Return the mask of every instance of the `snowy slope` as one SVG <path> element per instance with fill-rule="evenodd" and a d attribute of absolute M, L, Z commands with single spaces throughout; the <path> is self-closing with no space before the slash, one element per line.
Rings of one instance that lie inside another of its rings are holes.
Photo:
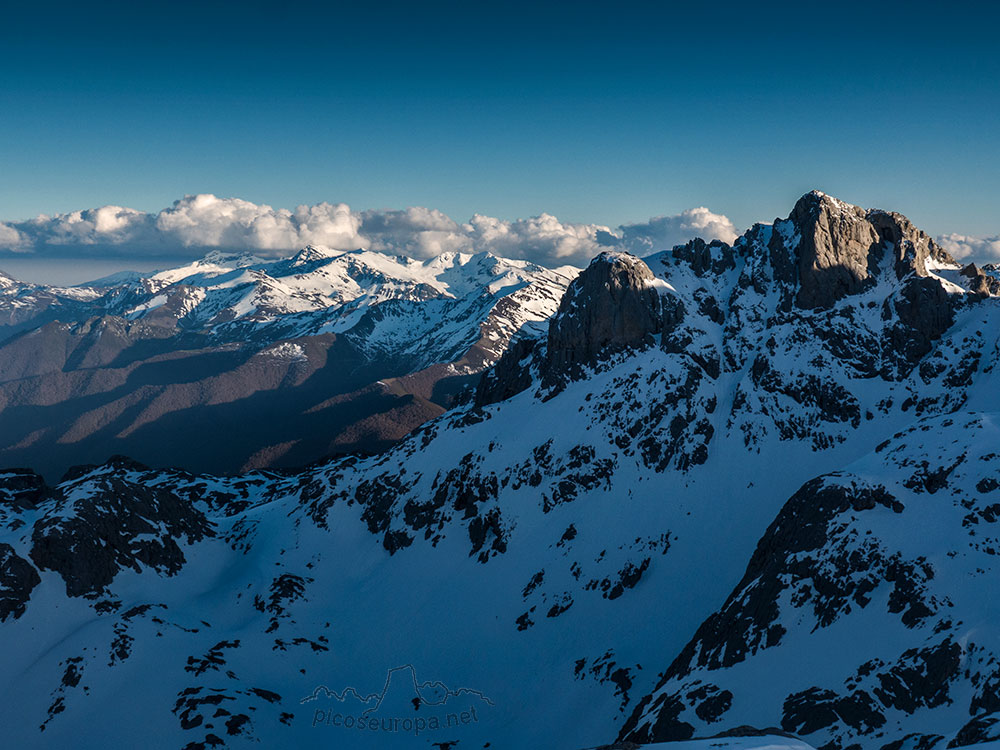
<path fill-rule="evenodd" d="M 904 740 L 907 747 L 960 746 L 997 738 L 1000 668 L 1000 612 L 992 592 L 1000 549 L 1000 460 L 1000 414 L 963 412 L 922 420 L 842 470 L 806 483 L 788 502 L 762 538 L 746 572 L 721 609 L 706 620 L 670 668 L 665 679 L 639 708 L 626 730 L 634 739 L 646 735 L 667 739 L 703 734 L 719 723 L 761 723 L 797 733 L 816 746 L 860 744 L 873 748 Z"/>
<path fill-rule="evenodd" d="M 910 659 L 906 650 L 958 643 L 980 626 L 975 675 L 990 673 L 990 597 L 983 587 L 955 583 L 988 576 L 988 499 L 962 505 L 968 491 L 997 469 L 990 412 L 1000 411 L 996 378 L 998 299 L 940 275 L 957 267 L 898 215 L 863 211 L 812 193 L 783 221 L 754 227 L 732 247 L 694 242 L 642 261 L 614 252 L 599 258 L 574 282 L 544 334 L 511 348 L 471 402 L 432 420 L 383 455 L 330 460 L 297 472 L 257 472 L 230 478 L 153 470 L 122 460 L 81 471 L 51 489 L 31 474 L 11 474 L 0 482 L 1 666 L 11 678 L 0 689 L 0 721 L 14 745 L 130 745 L 153 736 L 165 746 L 589 748 L 614 739 L 643 742 L 710 736 L 745 725 L 792 728 L 814 746 L 877 748 L 915 732 L 958 738 L 975 699 L 972 672 L 949 676 L 955 702 L 886 711 L 881 738 L 838 719 L 813 730 L 818 703 L 852 697 Z M 765 543 L 806 500 L 800 488 L 840 487 L 857 474 L 899 500 L 812 509 L 833 540 L 809 549 L 810 566 L 836 570 L 838 587 L 862 578 L 870 604 L 836 602 L 837 620 L 818 630 L 794 549 Z M 741 637 L 757 650 L 735 665 L 656 674 L 688 653 L 732 610 L 720 638 Z M 879 575 L 896 563 L 896 582 L 933 610 L 909 629 L 887 586 L 861 564 L 842 573 L 837 563 L 874 551 Z M 772 623 L 741 616 L 739 591 L 758 578 L 773 591 L 783 640 L 766 646 Z M 789 724 L 782 709 L 786 695 L 814 687 L 833 695 L 809 695 Z M 964 455 L 962 467 L 940 479 L 936 457 Z M 918 556 L 943 567 L 933 586 Z M 659 734 L 682 720 L 692 732 Z M 874 657 L 884 661 L 862 676 L 856 671 Z M 918 474 L 936 490 L 908 486 Z M 115 718 L 96 729 L 93 716 Z"/>

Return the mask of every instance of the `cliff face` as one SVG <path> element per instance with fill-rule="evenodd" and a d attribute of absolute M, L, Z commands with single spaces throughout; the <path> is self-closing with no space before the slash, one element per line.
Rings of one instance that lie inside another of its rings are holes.
<path fill-rule="evenodd" d="M 604 252 L 593 259 L 589 265 L 569 286 L 549 324 L 546 345 L 542 348 L 533 340 L 523 340 L 512 346 L 492 370 L 485 374 L 477 390 L 476 403 L 480 406 L 505 400 L 531 386 L 533 367 L 546 385 L 553 386 L 579 376 L 585 366 L 593 365 L 613 354 L 659 343 L 661 334 L 682 313 L 671 298 L 663 296 L 669 285 L 656 278 L 646 263 L 632 255 L 621 252 Z"/>
<path fill-rule="evenodd" d="M 828 308 L 846 296 L 859 293 L 870 286 L 888 260 L 897 279 L 901 280 L 911 273 L 922 278 L 928 276 L 928 261 L 954 265 L 955 261 L 925 233 L 917 228 L 902 214 L 875 209 L 867 210 L 843 202 L 817 191 L 802 196 L 788 218 L 794 226 L 800 240 L 797 248 L 792 248 L 797 257 L 798 283 L 797 305 L 803 309 Z"/>
<path fill-rule="evenodd" d="M 797 262 L 799 290 L 795 301 L 799 307 L 807 309 L 820 307 L 827 308 L 843 297 L 860 292 L 874 271 L 872 264 L 880 239 L 875 229 L 866 219 L 866 212 L 859 207 L 844 204 L 818 192 L 813 192 L 801 197 L 789 216 L 801 238 L 798 248 Z"/>
<path fill-rule="evenodd" d="M 549 325 L 547 347 L 546 374 L 550 379 L 572 372 L 582 365 L 591 364 L 608 354 L 655 343 L 655 336 L 664 328 L 662 299 L 659 289 L 666 285 L 656 279 L 649 267 L 640 259 L 625 253 L 605 252 L 594 259 L 591 263 L 569 287 Z"/>

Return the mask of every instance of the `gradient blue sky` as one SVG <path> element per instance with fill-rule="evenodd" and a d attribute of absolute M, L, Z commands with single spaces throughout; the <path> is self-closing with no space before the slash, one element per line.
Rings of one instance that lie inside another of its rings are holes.
<path fill-rule="evenodd" d="M 153 2 L 140 4 L 5 4 L 0 21 L 0 219 L 22 219 L 111 203 L 155 212 L 185 194 L 207 192 L 281 206 L 341 200 L 356 208 L 431 206 L 462 220 L 479 211 L 507 219 L 551 212 L 565 220 L 619 224 L 702 205 L 729 216 L 738 227 L 786 214 L 797 197 L 814 186 L 855 203 L 901 210 L 931 233 L 987 234 L 1000 233 L 1000 55 L 996 54 L 1000 11 L 980 3 L 601 3 L 486 3 L 218 4 Z"/>

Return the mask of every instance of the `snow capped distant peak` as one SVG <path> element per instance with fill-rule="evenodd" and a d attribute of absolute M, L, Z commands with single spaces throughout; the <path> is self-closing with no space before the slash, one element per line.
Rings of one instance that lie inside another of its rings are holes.
<path fill-rule="evenodd" d="M 149 278 L 159 282 L 174 283 L 186 282 L 191 283 L 199 283 L 198 278 L 212 277 L 217 276 L 241 269 L 266 265 L 272 262 L 246 252 L 242 253 L 228 253 L 220 251 L 211 251 L 202 258 L 185 265 L 153 274 Z"/>
<path fill-rule="evenodd" d="M 229 252 L 218 250 L 213 250 L 206 254 L 203 258 L 196 262 L 196 264 L 207 265 L 223 265 L 233 267 L 241 267 L 266 263 L 270 261 L 255 255 L 247 251 L 237 252 Z"/>
<path fill-rule="evenodd" d="M 153 274 L 134 271 L 127 270 L 118 272 L 76 285 L 75 288 L 107 288 L 136 283 L 148 277 Z"/>
<path fill-rule="evenodd" d="M 328 260 L 343 254 L 326 246 L 320 245 L 308 245 L 296 253 L 291 259 L 292 265 L 302 265 L 313 262 Z"/>
<path fill-rule="evenodd" d="M 5 288 L 9 288 L 15 286 L 20 286 L 21 282 L 18 281 L 13 277 L 0 269 L 0 287 Z"/>

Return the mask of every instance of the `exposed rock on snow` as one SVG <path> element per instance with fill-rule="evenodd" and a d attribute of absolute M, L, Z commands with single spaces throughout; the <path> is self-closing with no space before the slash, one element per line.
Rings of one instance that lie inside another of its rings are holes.
<path fill-rule="evenodd" d="M 412 746 L 583 748 L 618 737 L 625 744 L 683 738 L 691 746 L 807 748 L 792 737 L 751 738 L 745 726 L 774 727 L 828 750 L 937 750 L 992 739 L 1000 725 L 1000 656 L 992 582 L 1000 541 L 1000 386 L 1000 303 L 896 214 L 860 210 L 817 194 L 806 196 L 788 219 L 753 227 L 733 244 L 695 242 L 639 260 L 619 253 L 598 258 L 571 287 L 549 327 L 533 325 L 558 309 L 546 295 L 504 311 L 494 295 L 513 286 L 505 300 L 534 287 L 502 274 L 499 259 L 479 261 L 493 291 L 457 295 L 470 259 L 428 265 L 407 293 L 429 298 L 367 308 L 360 315 L 365 347 L 399 343 L 402 328 L 435 309 L 442 341 L 479 342 L 461 366 L 475 368 L 507 349 L 476 394 L 378 455 L 340 456 L 294 471 L 263 470 L 229 478 L 150 468 L 122 460 L 78 470 L 52 488 L 22 472 L 0 476 L 0 668 L 17 678 L 0 685 L 4 738 L 16 746 L 78 744 L 95 736 L 93 716 L 113 712 L 123 720 L 98 727 L 102 744 L 127 747 L 154 735 L 170 746 L 398 748 Z M 418 736 L 340 728 L 332 720 L 376 707 L 378 719 L 441 716 L 439 698 L 458 714 L 476 709 L 477 721 Z M 453 337 L 446 322 L 481 299 L 498 315 L 476 333 Z M 306 361 L 250 356 L 245 367 L 285 377 Z M 391 709 L 378 702 L 402 684 L 390 676 L 418 664 L 427 682 L 404 686 Z M 212 292 L 254 270 L 252 258 L 221 271 Z M 322 358 L 322 347 L 282 335 L 304 349 L 309 364 Z M 202 267 L 165 280 L 196 287 Z M 380 395 L 402 386 L 389 377 L 374 385 Z M 307 267 L 327 261 L 309 252 L 299 259 Z M 342 260 L 362 278 L 361 259 Z M 531 308 L 534 322 L 508 316 Z"/>
<path fill-rule="evenodd" d="M 809 481 L 789 500 L 762 537 L 744 575 L 722 608 L 707 619 L 669 668 L 655 691 L 641 702 L 621 733 L 638 742 L 687 738 L 725 720 L 772 721 L 822 747 L 845 747 L 856 741 L 872 747 L 923 746 L 958 746 L 997 738 L 1000 708 L 994 689 L 1000 682 L 1000 658 L 988 581 L 995 570 L 1000 541 L 993 527 L 1000 519 L 997 447 L 1000 442 L 997 414 L 957 415 L 926 420 L 889 440 L 847 470 Z M 706 684 L 733 697 L 721 714 L 706 716 L 696 686 Z M 952 706 L 960 708 L 968 724 L 951 724 Z M 769 687 L 752 686 L 764 678 Z"/>
<path fill-rule="evenodd" d="M 901 279 L 911 273 L 922 277 L 928 275 L 927 264 L 930 259 L 953 265 L 954 261 L 927 235 L 913 226 L 905 217 L 897 213 L 863 209 L 843 202 L 814 190 L 799 199 L 789 218 L 801 239 L 797 254 L 800 288 L 796 301 L 803 308 L 828 308 L 843 297 L 860 293 L 878 274 L 884 256 L 889 255 L 896 278 Z M 782 262 L 780 266 L 787 280 L 791 281 L 789 264 Z"/>

